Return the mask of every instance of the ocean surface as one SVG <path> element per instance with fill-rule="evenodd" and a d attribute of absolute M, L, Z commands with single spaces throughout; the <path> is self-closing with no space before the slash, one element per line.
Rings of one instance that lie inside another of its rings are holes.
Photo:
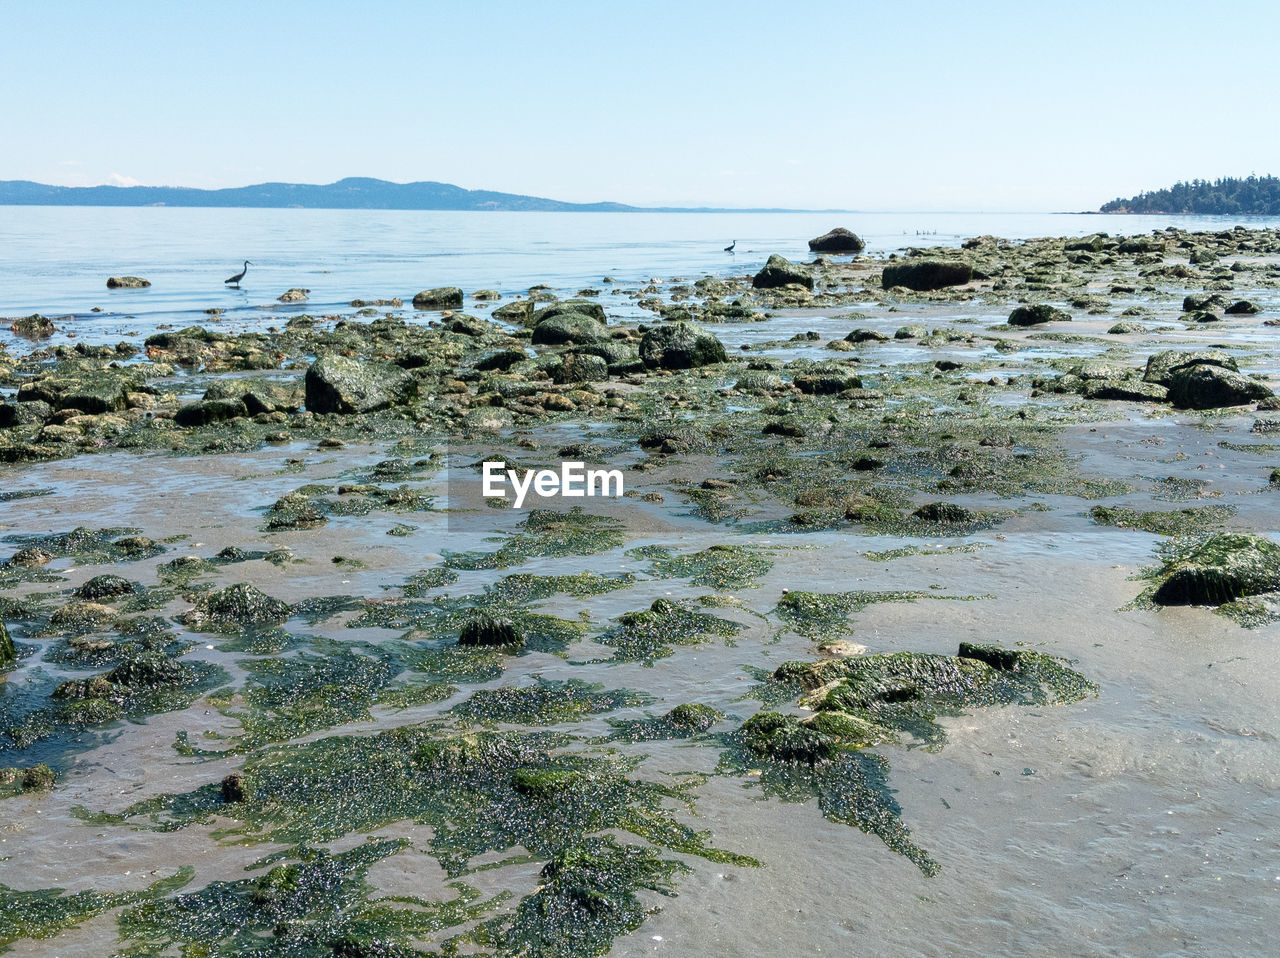
<path fill-rule="evenodd" d="M 1190 229 L 1279 226 L 1280 218 L 1132 216 L 1030 213 L 574 213 L 255 209 L 0 207 L 0 318 L 40 313 L 52 318 L 75 316 L 75 328 L 86 334 L 145 333 L 164 323 L 190 325 L 211 307 L 225 310 L 224 321 L 252 325 L 272 313 L 311 313 L 344 307 L 354 298 L 403 298 L 407 303 L 418 290 L 441 286 L 496 289 L 506 297 L 540 283 L 569 294 L 611 276 L 621 285 L 670 278 L 754 273 L 773 252 L 798 260 L 810 259 L 806 241 L 838 225 L 851 229 L 867 241 L 869 255 L 915 246 L 957 245 L 968 237 L 989 234 L 1011 239 L 1106 232 L 1134 235 L 1175 225 Z M 145 277 L 154 284 L 146 290 L 107 290 L 106 278 L 123 273 Z M 311 290 L 308 303 L 283 308 L 275 299 L 292 286 Z M 252 263 L 240 290 L 224 287 L 223 279 L 239 271 L 245 259 Z M 736 239 L 734 253 L 722 251 Z"/>

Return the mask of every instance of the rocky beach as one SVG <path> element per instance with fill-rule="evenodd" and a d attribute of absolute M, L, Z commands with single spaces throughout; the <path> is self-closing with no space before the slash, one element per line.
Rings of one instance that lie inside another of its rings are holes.
<path fill-rule="evenodd" d="M 808 241 L 808 256 L 763 253 L 751 269 L 621 280 L 605 273 L 588 288 L 352 290 L 344 307 L 309 310 L 306 286 L 275 290 L 251 328 L 211 304 L 197 322 L 106 337 L 80 331 L 90 316 L 5 315 L 0 383 L 0 948 L 15 955 L 508 956 L 1031 953 L 1265 955 L 1280 879 L 1277 809 L 1280 675 L 1280 230 L 1243 227 L 1122 234 L 1123 218 L 1092 234 L 868 250 L 854 223 Z M 625 495 L 513 506 L 482 492 L 484 461 L 522 473 L 572 460 L 625 475 Z M 102 276 L 115 297 L 150 295 L 147 276 Z"/>

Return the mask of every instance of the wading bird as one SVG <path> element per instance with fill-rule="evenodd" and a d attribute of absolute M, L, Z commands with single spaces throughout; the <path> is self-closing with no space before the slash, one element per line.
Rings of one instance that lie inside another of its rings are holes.
<path fill-rule="evenodd" d="M 247 267 L 252 264 L 247 259 L 244 263 L 244 268 L 238 273 L 225 280 L 224 283 L 238 287 L 239 283 L 247 273 Z"/>
<path fill-rule="evenodd" d="M 736 238 L 730 245 L 724 248 L 724 252 L 733 252 L 736 245 Z"/>

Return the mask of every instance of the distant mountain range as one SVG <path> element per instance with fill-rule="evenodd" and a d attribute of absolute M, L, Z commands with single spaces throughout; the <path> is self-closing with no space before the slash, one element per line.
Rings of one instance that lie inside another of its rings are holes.
<path fill-rule="evenodd" d="M 573 203 L 524 195 L 482 190 L 469 190 L 450 184 L 427 181 L 401 184 L 372 178 L 348 178 L 326 185 L 282 183 L 265 183 L 242 187 L 211 190 L 181 187 L 113 186 L 75 187 L 51 186 L 23 180 L 0 181 L 0 205 L 145 207 L 149 206 L 338 209 L 608 212 L 795 212 L 791 210 L 732 210 L 705 208 L 637 207 L 613 202 Z"/>
<path fill-rule="evenodd" d="M 1280 215 L 1280 179 L 1273 176 L 1259 177 L 1252 175 L 1246 178 L 1221 178 L 1214 181 L 1198 180 L 1179 182 L 1170 188 L 1147 192 L 1128 199 L 1119 198 L 1103 205 L 1100 211 L 1104 213 L 1235 215 Z"/>

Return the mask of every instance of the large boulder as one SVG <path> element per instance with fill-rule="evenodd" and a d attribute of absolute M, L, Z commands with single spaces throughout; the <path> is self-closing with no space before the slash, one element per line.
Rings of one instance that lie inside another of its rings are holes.
<path fill-rule="evenodd" d="M 1160 605 L 1218 605 L 1243 597 L 1280 591 L 1280 545 L 1264 537 L 1245 533 L 1222 533 L 1212 536 L 1180 558 L 1168 563 L 1162 571 L 1163 581 L 1153 595 L 1153 600 Z"/>
<path fill-rule="evenodd" d="M 607 342 L 611 336 L 609 328 L 587 313 L 573 312 L 562 312 L 549 316 L 535 325 L 532 336 L 532 342 L 536 345 L 562 345 L 570 343 L 578 344 Z"/>
<path fill-rule="evenodd" d="M 681 369 L 692 368 L 727 361 L 727 356 L 724 346 L 715 336 L 689 323 L 680 322 L 651 328 L 643 335 L 640 346 L 640 358 L 648 368 Z"/>
<path fill-rule="evenodd" d="M 336 355 L 326 355 L 317 360 L 307 371 L 304 382 L 306 408 L 313 413 L 361 414 L 383 409 L 406 402 L 416 393 L 416 380 L 409 374 L 392 364 L 364 361 Z"/>
<path fill-rule="evenodd" d="M 1009 325 L 1022 327 L 1045 324 L 1051 322 L 1071 321 L 1071 316 L 1063 310 L 1044 304 L 1036 304 L 1028 306 L 1019 306 L 1012 311 L 1008 319 Z"/>
<path fill-rule="evenodd" d="M 129 275 L 125 276 L 114 276 L 107 279 L 106 286 L 110 289 L 132 289 L 145 288 L 151 285 L 150 281 L 136 276 Z"/>
<path fill-rule="evenodd" d="M 127 407 L 127 393 L 138 389 L 140 382 L 126 369 L 67 361 L 36 380 L 23 383 L 16 398 L 21 402 L 36 401 L 47 403 L 54 410 L 70 409 L 93 415 L 121 411 Z"/>
<path fill-rule="evenodd" d="M 826 233 L 809 241 L 808 246 L 811 251 L 837 254 L 862 252 L 865 248 L 865 242 L 858 236 L 852 232 L 842 227 L 838 227 Z"/>
<path fill-rule="evenodd" d="M 174 416 L 174 421 L 180 426 L 190 428 L 247 416 L 248 410 L 244 402 L 238 399 L 203 399 L 180 407 Z"/>
<path fill-rule="evenodd" d="M 772 254 L 764 266 L 753 278 L 753 288 L 776 288 L 796 284 L 812 290 L 814 285 L 813 277 L 809 271 L 777 254 Z"/>
<path fill-rule="evenodd" d="M 1193 409 L 1210 409 L 1248 404 L 1273 396 L 1272 391 L 1264 385 L 1238 372 L 1215 365 L 1197 364 L 1177 370 L 1172 375 L 1168 393 L 1169 400 L 1176 408 Z"/>
<path fill-rule="evenodd" d="M 439 310 L 457 308 L 462 307 L 463 297 L 462 289 L 455 287 L 441 287 L 421 291 L 414 296 L 413 301 L 414 308 L 424 310 Z"/>
<path fill-rule="evenodd" d="M 882 287 L 888 289 L 899 286 L 916 291 L 930 291 L 969 283 L 973 277 L 972 268 L 969 264 L 955 261 L 929 260 L 923 260 L 885 266 L 882 272 Z"/>
<path fill-rule="evenodd" d="M 588 354 L 568 353 L 561 358 L 560 362 L 547 370 L 553 382 L 562 385 L 604 381 L 608 379 L 608 365 L 605 359 L 595 355 Z"/>
<path fill-rule="evenodd" d="M 1149 356 L 1143 379 L 1147 381 L 1167 386 L 1171 384 L 1174 373 L 1196 365 L 1213 365 L 1238 372 L 1238 366 L 1233 358 L 1225 351 L 1212 349 L 1194 351 L 1164 350 Z"/>
<path fill-rule="evenodd" d="M 580 314 L 589 316 L 602 324 L 607 322 L 605 311 L 599 303 L 584 299 L 570 299 L 554 303 L 535 312 L 532 318 L 532 325 L 536 326 L 546 320 L 566 314 Z"/>

